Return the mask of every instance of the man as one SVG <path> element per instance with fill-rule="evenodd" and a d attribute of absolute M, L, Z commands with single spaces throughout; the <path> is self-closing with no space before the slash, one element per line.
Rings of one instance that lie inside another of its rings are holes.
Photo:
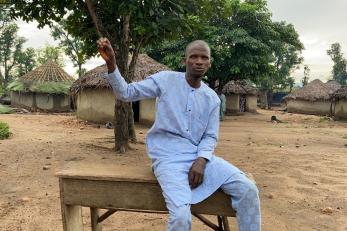
<path fill-rule="evenodd" d="M 223 121 L 224 119 L 224 117 L 226 109 L 226 98 L 222 91 L 221 90 L 217 90 L 217 94 L 221 102 L 220 107 L 220 121 Z"/>
<path fill-rule="evenodd" d="M 190 205 L 200 202 L 208 197 L 219 188 L 232 197 L 232 206 L 236 211 L 240 231 L 257 231 L 261 230 L 259 197 L 257 188 L 239 169 L 213 154 L 217 141 L 219 126 L 219 115 L 220 101 L 216 93 L 200 80 L 211 66 L 210 57 L 210 48 L 206 42 L 199 40 L 192 42 L 187 46 L 185 54 L 186 73 L 167 71 L 160 72 L 149 77 L 142 81 L 129 84 L 123 79 L 116 65 L 115 55 L 109 41 L 104 37 L 97 41 L 99 53 L 106 62 L 109 73 L 106 77 L 118 99 L 125 101 L 135 101 L 150 98 L 157 98 L 156 118 L 154 124 L 147 134 L 146 142 L 148 155 L 152 161 L 153 170 L 163 191 L 163 195 L 169 212 L 168 231 L 189 231 L 191 227 L 191 220 Z"/>

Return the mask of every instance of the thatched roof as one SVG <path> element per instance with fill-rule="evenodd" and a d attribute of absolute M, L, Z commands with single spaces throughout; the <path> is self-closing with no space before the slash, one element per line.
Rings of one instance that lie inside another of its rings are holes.
<path fill-rule="evenodd" d="M 107 68 L 105 64 L 93 69 L 89 71 L 84 75 L 73 83 L 71 87 L 71 94 L 75 94 L 84 88 L 110 88 L 109 84 L 104 77 L 107 72 Z M 156 61 L 145 54 L 140 54 L 138 58 L 135 70 L 134 82 L 136 82 L 145 79 L 146 77 L 161 71 L 170 70 L 168 67 Z"/>
<path fill-rule="evenodd" d="M 287 101 L 290 100 L 294 100 L 298 99 L 303 100 L 307 100 L 313 102 L 318 100 L 322 100 L 326 101 L 330 100 L 332 96 L 337 90 L 341 88 L 341 85 L 339 84 L 335 81 L 330 81 L 326 83 L 324 83 L 320 80 L 319 79 L 315 79 L 302 88 L 298 89 L 284 97 L 283 100 Z"/>
<path fill-rule="evenodd" d="M 52 60 L 48 60 L 47 62 L 33 70 L 24 75 L 24 76 L 20 77 L 20 80 L 27 82 L 34 82 L 32 81 L 39 82 L 72 82 L 75 80 L 70 76 L 60 67 L 53 61 Z"/>
<path fill-rule="evenodd" d="M 52 60 L 48 60 L 47 62 L 31 71 L 27 73 L 21 77 L 13 81 L 9 84 L 7 88 L 9 91 L 28 92 L 37 92 L 51 94 L 68 94 L 70 87 L 74 80 L 71 76 L 70 76 L 60 67 Z"/>
<path fill-rule="evenodd" d="M 333 94 L 333 98 L 337 100 L 340 99 L 347 99 L 347 85 L 343 87 L 338 90 Z"/>
<path fill-rule="evenodd" d="M 258 89 L 245 81 L 241 80 L 235 81 L 231 80 L 233 81 L 228 82 L 223 88 L 222 92 L 226 95 L 231 94 L 237 94 L 244 95 L 242 94 L 251 95 L 257 95 L 258 93 Z"/>

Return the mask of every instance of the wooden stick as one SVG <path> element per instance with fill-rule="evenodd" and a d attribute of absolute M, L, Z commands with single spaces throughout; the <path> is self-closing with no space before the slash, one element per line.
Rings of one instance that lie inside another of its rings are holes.
<path fill-rule="evenodd" d="M 86 2 L 87 7 L 91 17 L 92 17 L 92 20 L 96 28 L 97 33 L 100 38 L 104 37 L 100 31 L 99 25 L 98 23 L 98 19 L 95 12 L 95 8 L 93 2 L 92 4 L 91 0 L 85 0 Z"/>

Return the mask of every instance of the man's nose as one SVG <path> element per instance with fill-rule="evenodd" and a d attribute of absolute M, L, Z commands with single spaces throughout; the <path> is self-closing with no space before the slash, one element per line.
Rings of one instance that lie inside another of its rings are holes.
<path fill-rule="evenodd" d="M 196 61 L 197 66 L 198 65 L 202 65 L 203 63 L 203 59 L 200 57 L 198 57 Z"/>

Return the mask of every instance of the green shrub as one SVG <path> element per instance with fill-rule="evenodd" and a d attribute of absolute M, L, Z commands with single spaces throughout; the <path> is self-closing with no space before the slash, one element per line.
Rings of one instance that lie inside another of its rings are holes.
<path fill-rule="evenodd" d="M 0 105 L 0 114 L 9 114 L 13 112 L 12 108 L 9 107 L 5 105 Z"/>
<path fill-rule="evenodd" d="M 10 133 L 8 124 L 3 122 L 0 122 L 0 140 L 6 139 L 9 138 L 9 137 L 11 133 Z"/>

